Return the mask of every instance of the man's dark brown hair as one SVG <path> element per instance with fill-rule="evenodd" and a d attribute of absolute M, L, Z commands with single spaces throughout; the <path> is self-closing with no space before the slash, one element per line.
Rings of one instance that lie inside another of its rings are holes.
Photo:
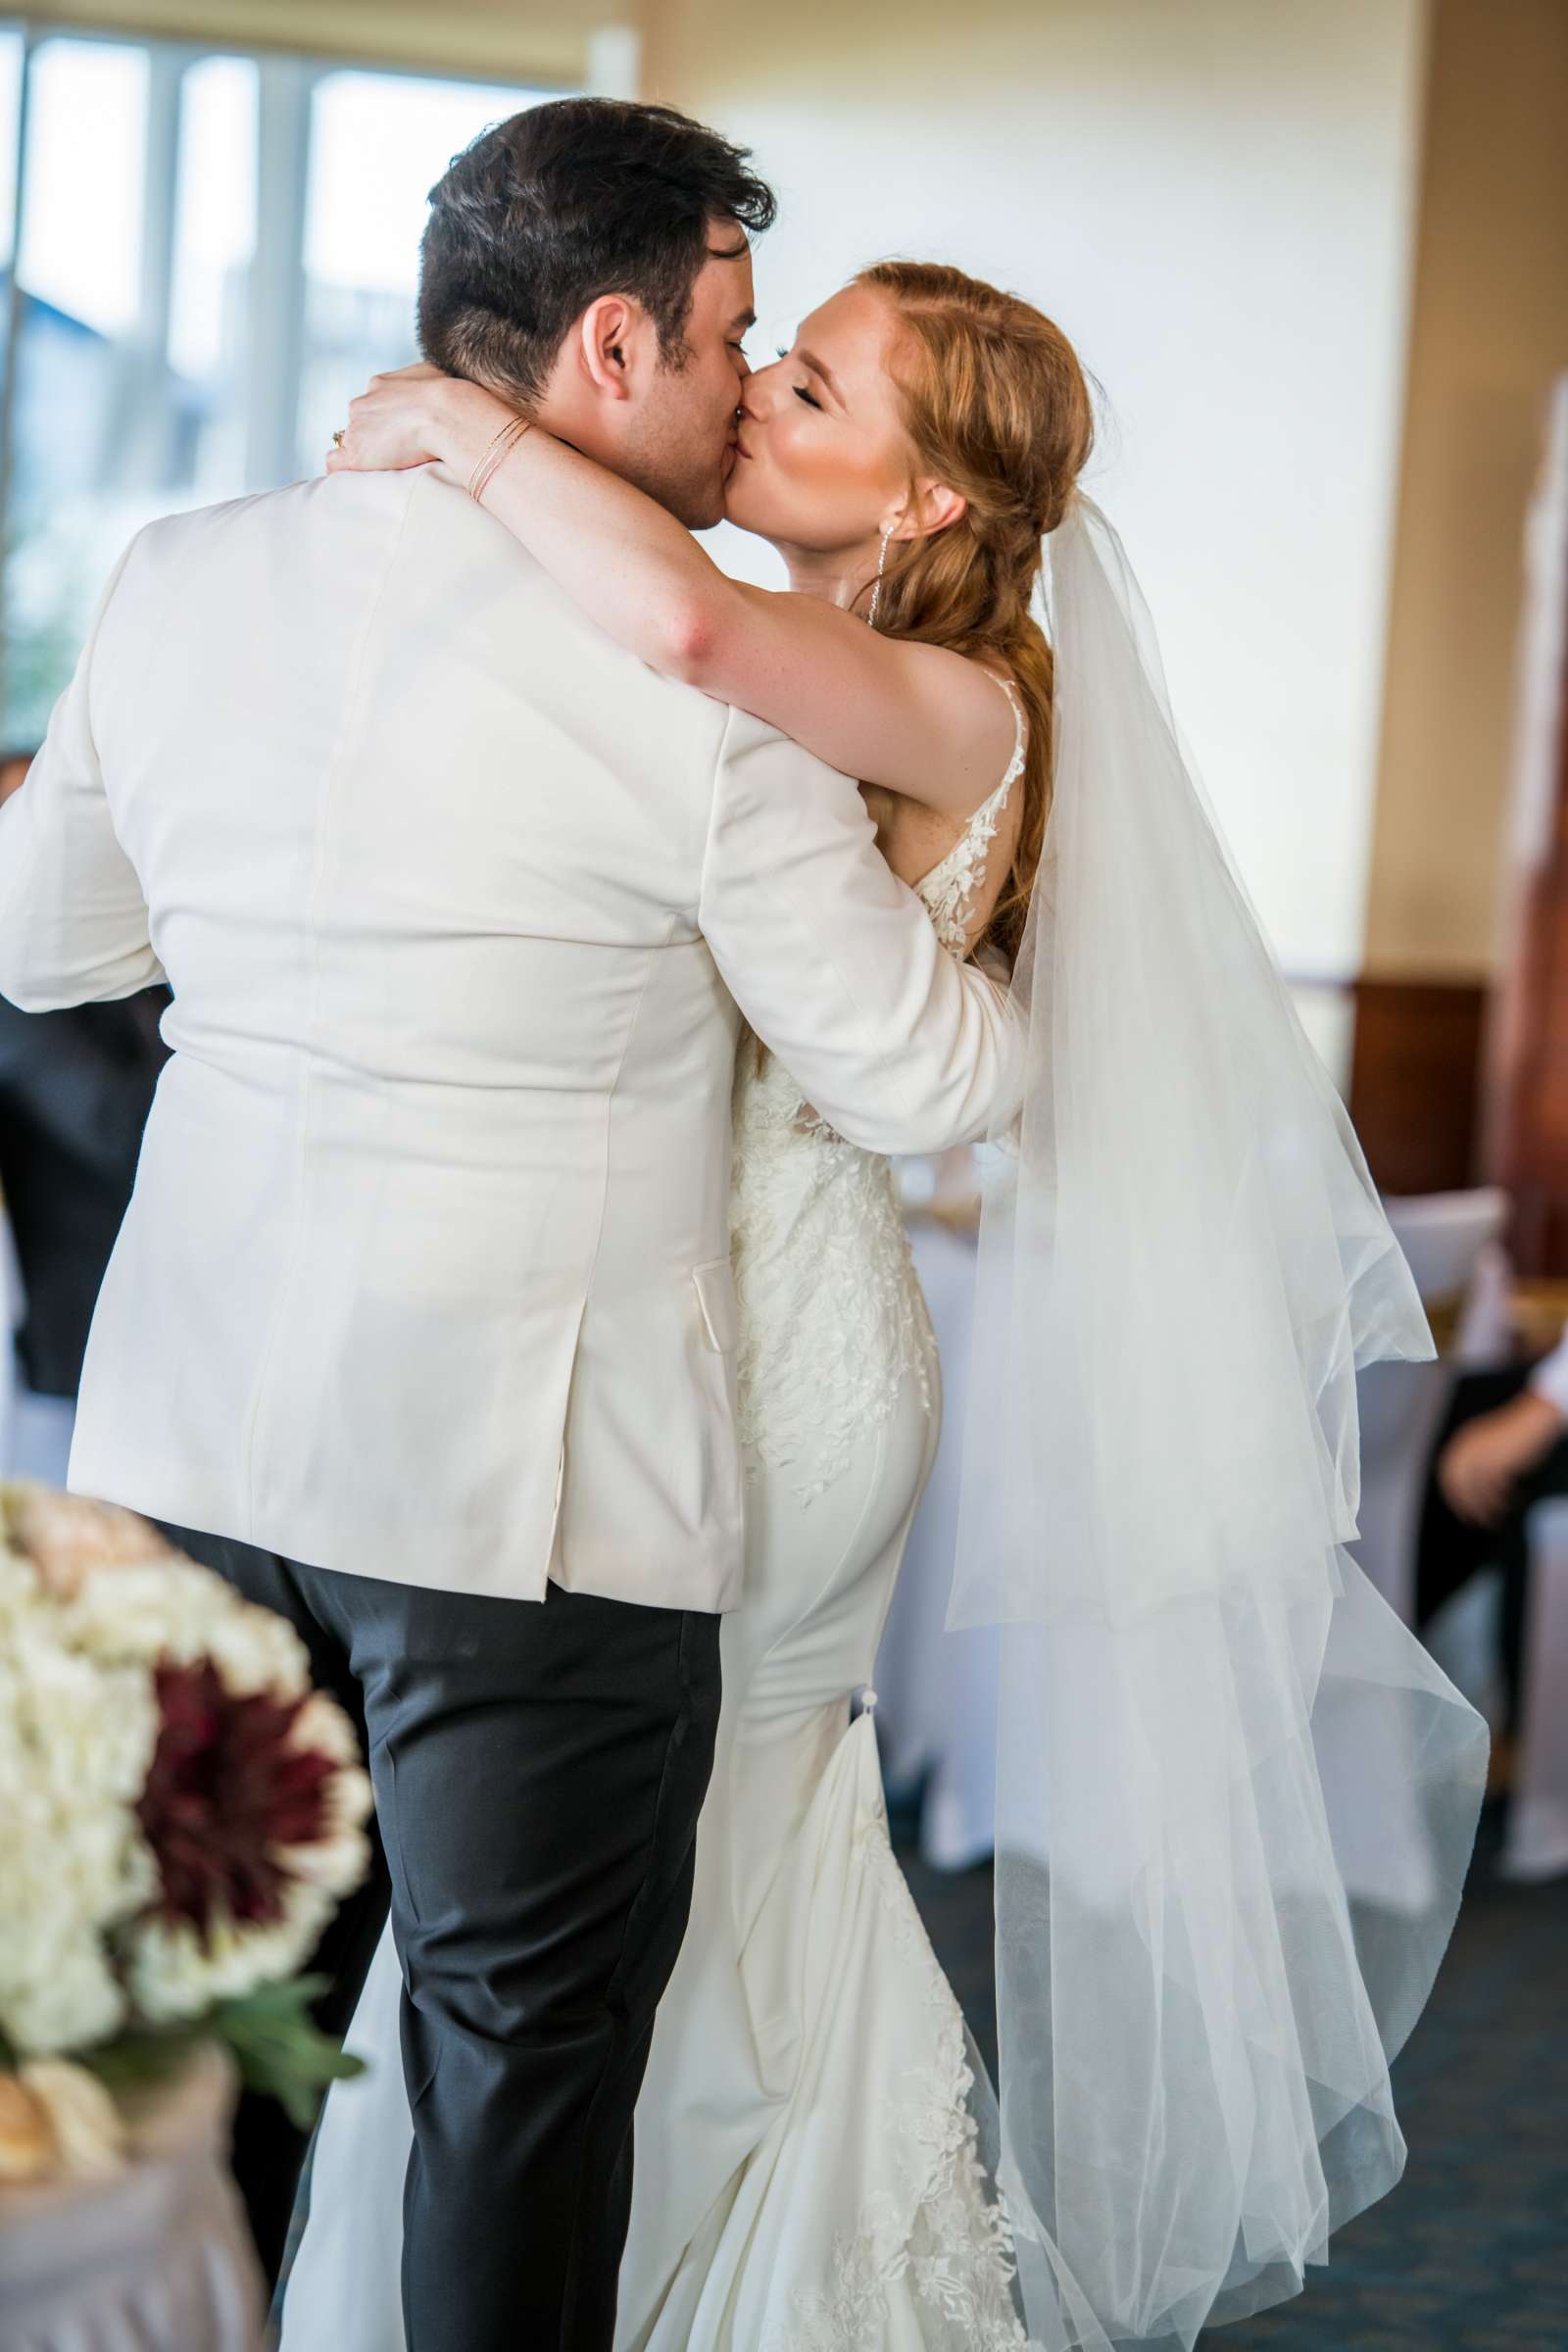
<path fill-rule="evenodd" d="M 708 260 L 714 220 L 733 220 L 743 232 L 761 233 L 777 212 L 772 190 L 748 167 L 749 153 L 670 108 L 580 97 L 540 105 L 487 130 L 457 158 L 431 194 L 432 209 L 422 242 L 418 322 L 421 347 L 428 362 L 528 403 L 540 394 L 571 323 L 603 294 L 633 296 L 655 321 L 664 364 L 680 367 L 694 282 Z"/>

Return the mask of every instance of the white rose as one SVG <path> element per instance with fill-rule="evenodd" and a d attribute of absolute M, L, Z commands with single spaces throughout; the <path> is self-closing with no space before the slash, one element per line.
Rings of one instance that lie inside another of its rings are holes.
<path fill-rule="evenodd" d="M 368 1775 L 360 1763 L 357 1736 L 345 1711 L 329 1695 L 316 1690 L 301 1708 L 290 1733 L 290 1746 L 318 1751 L 333 1759 L 338 1767 L 323 1788 L 325 1818 L 321 1835 L 313 1843 L 279 1850 L 278 1860 L 294 1876 L 339 1898 L 361 1883 L 369 1864 L 369 1845 L 363 1827 L 373 1809 L 373 1790 Z"/>
<path fill-rule="evenodd" d="M 153 1892 L 156 1874 L 133 1813 L 152 1750 L 156 1719 L 149 1679 L 140 1669 L 107 1674 L 64 1649 L 57 1641 L 59 1609 L 38 1597 L 28 1615 L 15 1610 L 0 1631 L 0 1781 L 8 1799 L 0 1808 L 0 2021 L 13 2043 L 25 2052 L 46 2052 L 96 2042 L 120 2028 L 126 2004 L 107 1956 L 106 1937 Z"/>
<path fill-rule="evenodd" d="M 36 1615 L 40 1604 L 38 1581 L 34 1572 L 26 1563 L 0 1544 L 0 1652 L 4 1651 L 19 1636 L 23 1622 Z"/>
<path fill-rule="evenodd" d="M 192 1563 L 171 1554 L 162 1560 L 100 1568 L 83 1577 L 74 1597 L 63 1606 L 62 1621 L 67 1640 L 88 1654 L 109 1661 L 133 1660 L 149 1665 L 166 1655 L 183 1663 L 204 1653 L 211 1626 L 236 1605 L 236 1597 L 222 1581 Z"/>
<path fill-rule="evenodd" d="M 117 1506 L 63 1494 L 34 1482 L 16 1482 L 0 1489 L 0 1538 L 33 1564 L 44 1587 L 57 1597 L 69 1597 L 87 1574 L 102 1566 L 143 1561 L 156 1556 L 174 1557 L 166 1540 L 144 1520 Z"/>
<path fill-rule="evenodd" d="M 340 1896 L 362 1879 L 369 1851 L 364 1826 L 372 1802 L 351 1723 L 331 1698 L 311 1691 L 309 1652 L 292 1626 L 242 1600 L 219 1576 L 173 1552 L 134 1516 L 35 1488 L 0 1487 L 0 2029 L 28 2058 L 46 2058 L 110 2038 L 136 2011 L 150 2021 L 187 2019 L 293 1974 L 317 1942 Z M 220 1921 L 209 1937 L 157 1912 L 158 1870 L 137 1816 L 160 1729 L 154 1670 L 164 1659 L 182 1666 L 210 1660 L 228 1695 L 304 1699 L 288 1737 L 295 1747 L 317 1749 L 330 1759 L 320 1838 L 273 1856 L 284 1875 L 280 1918 L 261 1928 Z"/>
<path fill-rule="evenodd" d="M 205 1941 L 190 1923 L 154 1917 L 137 1927 L 130 1941 L 127 1974 L 132 1998 L 142 2015 L 155 2022 L 172 2022 L 200 2015 L 219 2002 L 242 1999 L 263 1986 L 293 1978 L 316 1945 L 337 1907 L 332 1894 L 295 1880 L 284 1891 L 282 1917 L 266 1925 L 241 1927 L 225 1917 L 213 1921 Z"/>
<path fill-rule="evenodd" d="M 267 1690 L 283 1698 L 298 1697 L 312 1687 L 309 1652 L 295 1629 L 282 1617 L 242 1603 L 212 1625 L 206 1645 L 227 1690 L 236 1696 L 248 1696 Z"/>
<path fill-rule="evenodd" d="M 92 2046 L 111 2037 L 125 2021 L 125 1998 L 97 1936 L 85 1926 L 69 1941 L 52 1949 L 43 1943 L 36 1950 L 37 1965 L 19 1983 L 0 1989 L 0 2024 L 16 2048 L 42 2054 Z"/>

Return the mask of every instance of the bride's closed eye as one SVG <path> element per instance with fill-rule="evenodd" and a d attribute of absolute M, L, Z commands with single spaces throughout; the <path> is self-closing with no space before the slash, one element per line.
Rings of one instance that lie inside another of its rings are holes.
<path fill-rule="evenodd" d="M 799 384 L 791 387 L 797 399 L 811 409 L 821 413 L 822 405 L 807 387 Z M 777 358 L 781 361 L 790 358 L 790 350 L 780 346 L 777 350 Z"/>
<path fill-rule="evenodd" d="M 802 384 L 791 387 L 797 399 L 808 407 L 819 412 L 822 404 Z M 778 356 L 781 361 L 790 355 L 785 351 L 780 349 Z"/>

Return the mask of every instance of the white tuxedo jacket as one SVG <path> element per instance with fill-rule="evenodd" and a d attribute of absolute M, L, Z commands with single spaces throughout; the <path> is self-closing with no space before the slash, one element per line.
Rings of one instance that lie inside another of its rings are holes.
<path fill-rule="evenodd" d="M 153 524 L 122 558 L 30 779 L 0 814 L 0 993 L 39 1010 L 170 982 L 167 1064 L 91 1335 L 71 1469 L 73 1488 L 328 1568 L 440 1588 L 542 1599 L 547 1582 L 639 1601 L 721 1611 L 738 1599 L 743 1505 L 733 1397 L 736 1316 L 727 1243 L 729 1110 L 739 1007 L 840 1132 L 870 1149 L 930 1151 L 975 1135 L 1018 1082 L 1019 1039 L 998 991 L 941 952 L 925 913 L 881 861 L 856 787 L 760 723 L 658 676 L 605 639 L 448 475 L 432 470 L 321 480 Z"/>

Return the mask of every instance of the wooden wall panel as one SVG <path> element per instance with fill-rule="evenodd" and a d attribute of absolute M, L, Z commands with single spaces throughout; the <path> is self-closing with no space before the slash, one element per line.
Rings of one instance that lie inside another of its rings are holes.
<path fill-rule="evenodd" d="M 1518 1271 L 1527 1276 L 1568 1275 L 1568 730 L 1560 719 L 1568 702 L 1567 690 L 1558 698 L 1554 738 L 1549 749 L 1552 801 L 1537 860 L 1517 875 L 1512 955 L 1502 979 L 1487 1055 L 1483 1165 L 1488 1179 L 1507 1187 L 1515 1200 L 1510 1246 Z M 1563 676 L 1568 680 L 1568 649 L 1564 649 Z"/>
<path fill-rule="evenodd" d="M 1361 979 L 1354 984 L 1355 1023 L 1348 1108 L 1379 1190 L 1398 1196 L 1462 1189 L 1478 1181 L 1480 1074 L 1488 991 L 1482 982 Z"/>

